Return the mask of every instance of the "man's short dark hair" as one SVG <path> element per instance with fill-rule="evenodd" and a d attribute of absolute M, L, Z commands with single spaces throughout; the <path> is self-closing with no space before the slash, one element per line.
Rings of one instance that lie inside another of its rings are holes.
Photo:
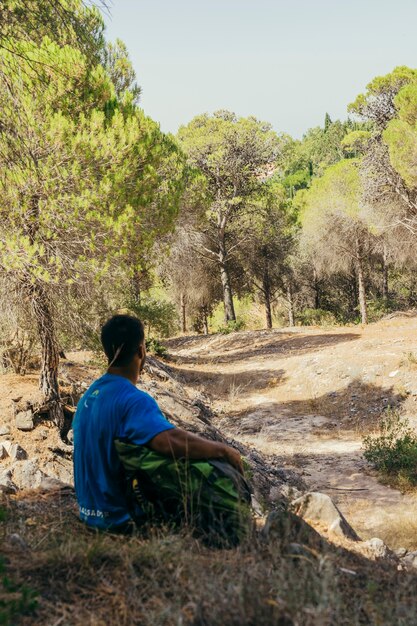
<path fill-rule="evenodd" d="M 144 342 L 144 329 L 143 324 L 138 318 L 128 315 L 121 315 L 115 315 L 106 322 L 101 330 L 101 340 L 104 350 L 109 362 L 113 366 L 126 366 L 131 362 L 139 347 Z"/>

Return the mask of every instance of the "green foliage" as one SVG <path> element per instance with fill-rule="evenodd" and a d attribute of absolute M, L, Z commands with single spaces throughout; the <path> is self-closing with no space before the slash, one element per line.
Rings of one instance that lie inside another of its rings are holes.
<path fill-rule="evenodd" d="M 337 324 L 336 316 L 330 311 L 321 309 L 303 308 L 297 315 L 297 323 L 303 326 L 315 325 L 322 326 L 329 326 Z"/>
<path fill-rule="evenodd" d="M 4 559 L 0 556 L 0 625 L 5 626 L 14 626 L 16 617 L 25 615 L 29 615 L 33 613 L 37 606 L 37 592 L 24 585 L 14 583 L 7 575 Z"/>
<path fill-rule="evenodd" d="M 405 486 L 417 485 L 417 433 L 411 428 L 407 419 L 401 417 L 399 413 L 389 408 L 381 419 L 379 430 L 378 434 L 366 436 L 363 441 L 365 459 L 386 477 L 397 484 Z"/>
<path fill-rule="evenodd" d="M 342 161 L 328 168 L 322 177 L 314 180 L 310 188 L 297 198 L 300 210 L 300 219 L 302 227 L 301 239 L 303 246 L 314 259 L 314 264 L 328 274 L 338 271 L 345 271 L 350 269 L 352 262 L 356 255 L 356 241 L 359 234 L 367 231 L 367 226 L 361 218 L 359 201 L 360 197 L 360 183 L 357 160 L 351 159 Z"/>
<path fill-rule="evenodd" d="M 394 101 L 398 112 L 398 118 L 391 120 L 388 124 L 383 134 L 384 140 L 389 147 L 390 159 L 393 167 L 400 174 L 407 186 L 411 189 L 415 189 L 417 185 L 417 89 L 417 83 L 412 83 L 402 88 L 398 93 Z"/>
<path fill-rule="evenodd" d="M 401 309 L 400 303 L 396 300 L 392 298 L 386 299 L 382 297 L 375 297 L 368 300 L 368 314 L 370 322 L 376 322 L 383 318 L 387 314 L 393 311 Z"/>
<path fill-rule="evenodd" d="M 341 145 L 346 156 L 357 157 L 365 152 L 371 135 L 370 131 L 362 130 L 354 130 L 347 134 L 341 141 Z"/>
<path fill-rule="evenodd" d="M 289 174 L 282 179 L 282 185 L 289 191 L 291 196 L 296 190 L 297 192 L 300 189 L 307 188 L 311 181 L 311 175 L 309 169 L 300 169 L 290 174 Z"/>
<path fill-rule="evenodd" d="M 111 309 L 112 297 L 149 256 L 156 239 L 173 229 L 183 188 L 184 158 L 174 141 L 161 133 L 158 124 L 146 116 L 135 104 L 138 92 L 126 49 L 120 42 L 95 54 L 73 40 L 61 39 L 53 32 L 57 39 L 28 37 L 0 48 L 0 220 L 2 231 L 0 246 L 0 276 L 8 281 L 10 291 L 20 291 L 22 306 L 29 301 L 43 350 L 42 373 L 47 359 L 57 367 L 57 334 L 64 337 L 71 325 L 79 330 L 81 323 L 92 328 L 79 334 L 80 338 L 96 335 L 97 311 Z M 45 395 L 58 396 L 57 382 L 43 380 L 42 388 Z M 17 64 L 15 53 L 18 44 L 20 57 Z M 88 299 L 89 307 L 82 306 Z"/>
<path fill-rule="evenodd" d="M 373 120 L 379 124 L 384 123 L 390 119 L 395 115 L 395 109 L 393 101 L 396 95 L 403 86 L 416 80 L 417 76 L 417 71 L 404 66 L 398 66 L 392 72 L 385 75 L 376 77 L 367 85 L 366 92 L 358 96 L 354 102 L 349 105 L 348 110 L 366 119 Z"/>
<path fill-rule="evenodd" d="M 174 334 L 178 329 L 178 316 L 175 305 L 170 302 L 157 299 L 148 296 L 143 298 L 140 302 L 134 300 L 128 301 L 128 309 L 134 313 L 143 323 L 149 337 L 152 331 L 163 337 L 167 337 Z"/>
<path fill-rule="evenodd" d="M 219 327 L 217 332 L 223 335 L 227 335 L 233 332 L 237 332 L 245 329 L 245 322 L 241 319 L 236 319 L 238 320 L 228 322 L 224 325 Z"/>
<path fill-rule="evenodd" d="M 167 357 L 168 352 L 165 346 L 157 339 L 153 337 L 148 337 L 146 340 L 146 348 L 147 352 L 159 357 Z"/>

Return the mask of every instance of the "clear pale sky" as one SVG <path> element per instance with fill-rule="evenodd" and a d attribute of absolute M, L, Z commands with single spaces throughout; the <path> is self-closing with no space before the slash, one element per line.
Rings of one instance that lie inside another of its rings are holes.
<path fill-rule="evenodd" d="M 325 112 L 329 112 L 333 119 L 347 117 L 346 107 L 374 76 L 387 73 L 399 64 L 417 68 L 417 0 L 112 0 L 111 15 L 105 17 L 108 39 L 121 38 L 127 45 L 142 90 L 141 105 L 147 114 L 159 122 L 163 131 L 175 132 L 197 114 L 223 108 L 231 110 L 241 116 L 253 115 L 272 124 L 275 130 L 300 137 L 307 128 L 323 123 Z"/>

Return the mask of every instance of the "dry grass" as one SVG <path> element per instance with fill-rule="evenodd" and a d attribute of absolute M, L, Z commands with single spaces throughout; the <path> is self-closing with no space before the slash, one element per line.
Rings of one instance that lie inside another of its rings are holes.
<path fill-rule="evenodd" d="M 396 515 L 388 520 L 384 526 L 383 535 L 383 539 L 386 544 L 392 546 L 402 547 L 412 551 L 416 549 L 417 527 L 417 519 L 414 511 L 399 511 Z"/>
<path fill-rule="evenodd" d="M 410 352 L 404 354 L 404 356 L 401 360 L 399 364 L 400 367 L 403 367 L 408 370 L 412 371 L 417 369 L 417 354 L 414 353 L 410 351 Z"/>
<path fill-rule="evenodd" d="M 417 608 L 415 593 L 416 575 L 397 571 L 393 565 L 372 563 L 363 558 L 327 544 L 313 533 L 311 537 L 298 535 L 298 547 L 291 543 L 297 538 L 291 530 L 268 542 L 255 535 L 249 544 L 231 550 L 210 550 L 185 533 L 177 534 L 161 531 L 131 538 L 89 533 L 74 517 L 72 495 L 34 495 L 7 502 L 7 518 L 2 528 L 9 577 L 19 584 L 24 583 L 38 593 L 38 606 L 35 613 L 16 615 L 7 623 L 11 626 L 48 625 L 119 626 L 186 626 L 246 625 L 319 626 L 374 624 L 414 625 Z M 17 531 L 29 548 L 11 545 L 8 536 Z M 301 542 L 308 545 L 300 549 Z"/>

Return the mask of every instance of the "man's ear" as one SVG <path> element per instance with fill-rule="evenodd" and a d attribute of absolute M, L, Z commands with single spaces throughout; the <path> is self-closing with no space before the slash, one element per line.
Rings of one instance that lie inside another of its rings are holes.
<path fill-rule="evenodd" d="M 138 348 L 137 352 L 140 359 L 142 360 L 144 358 L 145 352 L 144 344 L 141 344 Z"/>

